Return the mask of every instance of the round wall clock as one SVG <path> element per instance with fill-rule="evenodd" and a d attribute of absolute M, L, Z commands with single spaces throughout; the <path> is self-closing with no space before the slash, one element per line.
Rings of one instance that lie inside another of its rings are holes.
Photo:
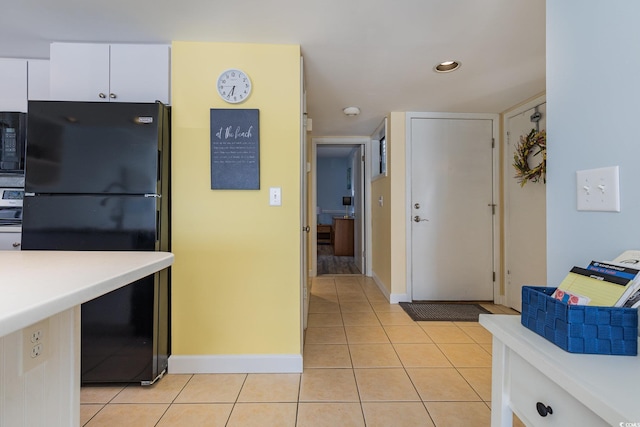
<path fill-rule="evenodd" d="M 252 88 L 251 80 L 247 74 L 238 69 L 228 69 L 221 73 L 217 81 L 217 92 L 223 100 L 229 103 L 239 103 L 245 101 L 250 95 Z"/>

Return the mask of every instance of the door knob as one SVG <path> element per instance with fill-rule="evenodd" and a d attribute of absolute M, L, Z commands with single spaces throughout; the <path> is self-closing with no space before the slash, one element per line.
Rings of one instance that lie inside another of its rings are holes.
<path fill-rule="evenodd" d="M 303 232 L 304 231 L 308 233 L 310 232 L 310 226 L 307 226 L 303 228 Z"/>
<path fill-rule="evenodd" d="M 414 206 L 415 209 L 420 209 L 420 205 L 419 203 L 415 203 Z"/>
<path fill-rule="evenodd" d="M 416 222 L 429 221 L 428 219 L 423 219 L 416 215 L 413 219 L 415 223 Z"/>
<path fill-rule="evenodd" d="M 536 402 L 536 407 L 537 411 L 541 417 L 545 417 L 554 413 L 551 407 L 546 405 L 545 404 L 541 402 Z"/>

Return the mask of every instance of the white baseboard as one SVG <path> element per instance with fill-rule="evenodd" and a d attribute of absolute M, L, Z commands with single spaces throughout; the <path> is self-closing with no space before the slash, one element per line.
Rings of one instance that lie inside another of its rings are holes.
<path fill-rule="evenodd" d="M 406 294 L 391 294 L 390 303 L 395 304 L 399 303 L 400 302 L 410 302 L 412 301 L 410 297 Z"/>
<path fill-rule="evenodd" d="M 302 355 L 298 354 L 290 355 L 170 355 L 168 363 L 168 372 L 172 374 L 196 374 L 219 373 L 301 373 L 303 370 L 303 364 Z"/>
<path fill-rule="evenodd" d="M 391 304 L 396 304 L 399 302 L 411 302 L 411 298 L 406 294 L 395 294 L 388 291 L 383 283 L 375 273 L 376 272 L 372 272 L 372 277 L 374 281 L 377 285 L 380 290 L 387 299 Z"/>

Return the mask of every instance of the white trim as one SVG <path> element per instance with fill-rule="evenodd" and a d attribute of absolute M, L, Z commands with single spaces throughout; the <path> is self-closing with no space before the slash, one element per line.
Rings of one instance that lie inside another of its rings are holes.
<path fill-rule="evenodd" d="M 304 66 L 303 57 L 300 55 L 300 95 L 301 99 L 300 112 L 300 216 L 300 291 L 300 314 L 301 318 L 300 331 L 300 352 L 302 353 L 304 346 L 304 332 L 307 326 L 309 302 L 308 293 L 308 242 L 309 234 L 307 217 L 308 219 L 307 174 L 307 161 L 306 157 L 307 151 L 306 135 L 307 129 L 306 94 L 304 79 Z"/>
<path fill-rule="evenodd" d="M 170 355 L 168 363 L 168 372 L 172 374 L 204 374 L 227 373 L 302 373 L 303 369 L 303 359 L 301 354 L 292 354 L 290 355 Z"/>
<path fill-rule="evenodd" d="M 373 272 L 371 276 L 374 281 L 380 290 L 389 302 L 391 304 L 396 304 L 399 302 L 411 302 L 411 297 L 407 294 L 390 294 L 378 276 Z"/>
<path fill-rule="evenodd" d="M 487 113 L 463 113 L 429 112 L 407 112 L 405 124 L 405 180 L 406 184 L 405 193 L 407 202 L 405 207 L 406 235 L 406 275 L 407 279 L 406 290 L 408 301 L 412 301 L 412 270 L 411 266 L 412 254 L 411 213 L 411 182 L 412 172 L 411 168 L 412 150 L 412 119 L 465 119 L 492 120 L 492 132 L 494 140 L 499 136 L 499 114 Z M 499 228 L 500 220 L 500 211 L 497 207 L 500 181 L 499 176 L 499 151 L 494 144 L 492 156 L 493 177 L 492 190 L 493 202 L 496 206 L 496 212 L 493 218 L 493 269 L 496 274 L 496 279 L 493 283 L 493 294 L 494 302 L 499 296 L 499 262 L 500 232 Z"/>
<path fill-rule="evenodd" d="M 503 113 L 505 120 L 505 124 L 507 119 L 511 118 L 536 107 L 546 102 L 546 95 L 542 95 L 534 99 L 519 106 L 509 110 Z M 506 136 L 508 130 L 505 126 L 503 135 Z"/>

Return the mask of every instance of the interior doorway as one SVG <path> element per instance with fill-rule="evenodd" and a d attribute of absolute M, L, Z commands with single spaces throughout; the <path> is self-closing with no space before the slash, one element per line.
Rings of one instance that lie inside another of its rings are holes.
<path fill-rule="evenodd" d="M 311 223 L 311 250 L 312 254 L 310 276 L 342 274 L 366 274 L 366 236 L 365 227 L 366 219 L 365 204 L 366 194 L 365 177 L 367 172 L 364 160 L 368 139 L 360 138 L 318 138 L 313 140 L 312 160 L 314 164 L 311 189 L 311 209 L 315 211 Z"/>

